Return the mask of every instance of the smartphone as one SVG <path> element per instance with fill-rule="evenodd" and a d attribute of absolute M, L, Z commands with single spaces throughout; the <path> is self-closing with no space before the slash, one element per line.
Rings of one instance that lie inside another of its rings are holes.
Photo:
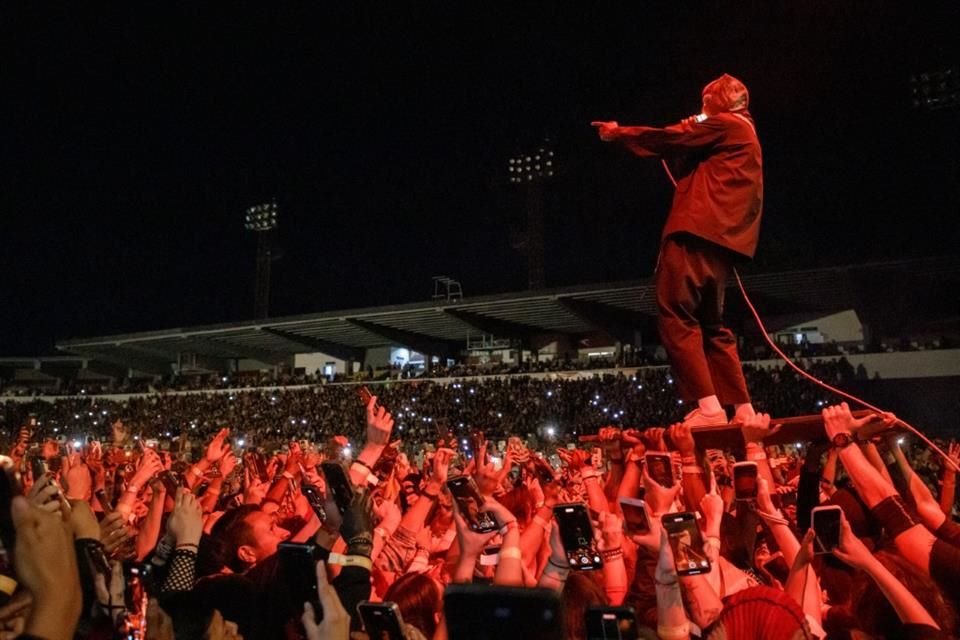
<path fill-rule="evenodd" d="M 582 503 L 568 503 L 554 506 L 554 514 L 560 530 L 561 539 L 571 568 L 577 570 L 586 571 L 600 569 L 603 565 L 600 553 L 597 547 L 593 528 L 586 505 Z"/>
<path fill-rule="evenodd" d="M 671 455 L 666 452 L 647 452 L 644 456 L 645 463 L 648 475 L 655 481 L 662 486 L 666 488 L 670 488 L 674 486 L 675 482 L 673 467 L 673 461 Z"/>
<path fill-rule="evenodd" d="M 301 491 L 307 500 L 314 512 L 321 522 L 325 522 L 327 518 L 326 511 L 324 505 L 324 497 L 316 486 L 305 480 L 301 482 Z"/>
<path fill-rule="evenodd" d="M 370 401 L 373 397 L 373 395 L 367 387 L 366 385 L 361 385 L 357 390 L 358 395 L 361 402 L 364 407 L 368 405 Z"/>
<path fill-rule="evenodd" d="M 671 546 L 678 575 L 683 576 L 707 573 L 711 570 L 711 564 L 703 550 L 704 541 L 696 520 L 696 515 L 693 511 L 667 514 L 662 517 L 662 523 L 667 532 L 669 541 Z"/>
<path fill-rule="evenodd" d="M 456 501 L 459 512 L 465 518 L 470 529 L 478 533 L 486 533 L 498 530 L 500 527 L 491 513 L 481 511 L 484 501 L 475 482 L 471 476 L 463 475 L 447 481 L 447 485 Z"/>
<path fill-rule="evenodd" d="M 375 603 L 368 601 L 363 601 L 357 604 L 357 609 L 365 630 L 371 640 L 405 640 L 399 607 L 396 603 L 390 602 Z"/>
<path fill-rule="evenodd" d="M 282 582 L 287 585 L 296 603 L 310 602 L 314 607 L 314 611 L 323 611 L 318 606 L 318 602 L 316 579 L 316 545 L 285 542 L 280 542 L 277 549 L 279 577 Z"/>
<path fill-rule="evenodd" d="M 46 462 L 42 456 L 36 455 L 30 457 L 30 464 L 33 481 L 35 482 L 44 474 L 48 472 L 48 468 Z"/>
<path fill-rule="evenodd" d="M 814 544 L 815 554 L 821 554 L 831 553 L 834 548 L 839 547 L 842 515 L 842 507 L 835 505 L 827 505 L 813 508 L 811 512 L 811 525 L 815 532 Z"/>
<path fill-rule="evenodd" d="M 643 500 L 624 497 L 620 497 L 619 502 L 624 518 L 624 530 L 627 534 L 636 535 L 646 534 L 650 531 L 649 520 L 647 515 L 645 502 Z"/>
<path fill-rule="evenodd" d="M 638 626 L 635 611 L 632 607 L 588 607 L 585 612 L 586 640 L 639 640 Z"/>
<path fill-rule="evenodd" d="M 95 495 L 105 515 L 109 515 L 114 509 L 107 496 L 103 488 L 95 490 Z"/>
<path fill-rule="evenodd" d="M 337 507 L 341 514 L 344 514 L 348 509 L 353 497 L 353 487 L 349 478 L 343 468 L 342 465 L 336 462 L 322 462 L 320 466 L 327 483 L 328 490 L 332 492 Z"/>
<path fill-rule="evenodd" d="M 750 461 L 737 462 L 733 466 L 733 478 L 736 500 L 745 501 L 755 501 L 757 497 L 758 487 L 758 467 L 756 462 Z"/>
<path fill-rule="evenodd" d="M 449 637 L 459 640 L 554 640 L 561 637 L 562 621 L 559 596 L 556 592 L 541 588 L 507 587 L 476 584 L 452 584 L 446 588 L 444 598 L 444 611 Z"/>

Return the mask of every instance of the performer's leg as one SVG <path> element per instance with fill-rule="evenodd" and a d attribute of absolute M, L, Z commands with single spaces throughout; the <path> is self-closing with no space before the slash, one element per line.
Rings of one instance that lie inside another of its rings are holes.
<path fill-rule="evenodd" d="M 750 400 L 737 349 L 737 340 L 733 333 L 723 325 L 722 316 L 726 283 L 731 269 L 730 263 L 722 249 L 709 246 L 704 248 L 704 263 L 710 274 L 705 280 L 700 318 L 704 337 L 704 350 L 714 387 L 722 404 L 748 405 Z"/>
<path fill-rule="evenodd" d="M 671 237 L 664 240 L 656 274 L 656 289 L 658 309 L 658 326 L 662 342 L 671 362 L 680 396 L 684 401 L 691 401 L 715 395 L 711 374 L 704 352 L 704 337 L 696 314 L 701 302 L 700 283 L 702 270 L 700 257 L 688 250 L 683 239 Z"/>

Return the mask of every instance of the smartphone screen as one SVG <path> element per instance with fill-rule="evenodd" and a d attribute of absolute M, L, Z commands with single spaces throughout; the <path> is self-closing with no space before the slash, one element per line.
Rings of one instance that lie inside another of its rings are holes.
<path fill-rule="evenodd" d="M 554 512 L 560 531 L 561 538 L 571 569 L 587 571 L 602 568 L 603 564 L 596 542 L 592 525 L 586 505 L 581 503 L 571 503 L 554 506 Z"/>
<path fill-rule="evenodd" d="M 481 510 L 484 501 L 473 479 L 468 476 L 459 476 L 448 481 L 447 484 L 457 504 L 459 512 L 466 520 L 468 525 L 472 531 L 483 533 L 494 531 L 500 528 L 492 514 Z"/>
<path fill-rule="evenodd" d="M 375 603 L 367 601 L 358 603 L 357 608 L 365 630 L 371 640 L 406 640 L 402 627 L 402 621 L 399 608 L 396 604 L 391 602 Z"/>
<path fill-rule="evenodd" d="M 815 507 L 812 511 L 812 526 L 815 532 L 814 547 L 817 554 L 829 553 L 840 544 L 842 509 L 838 506 Z"/>
<path fill-rule="evenodd" d="M 639 636 L 638 627 L 635 612 L 632 607 L 588 607 L 585 612 L 586 632 L 586 640 L 638 640 Z"/>
<path fill-rule="evenodd" d="M 316 604 L 317 600 L 316 569 L 315 545 L 283 542 L 278 545 L 278 566 L 280 579 L 288 586 L 297 603 L 309 602 L 313 604 L 315 611 L 320 610 Z"/>
<path fill-rule="evenodd" d="M 307 500 L 314 512 L 320 520 L 322 522 L 326 521 L 327 517 L 326 511 L 324 505 L 324 497 L 316 486 L 306 481 L 301 481 L 301 491 Z"/>
<path fill-rule="evenodd" d="M 662 516 L 662 523 L 668 534 L 669 542 L 671 546 L 678 575 L 682 576 L 709 573 L 711 566 L 709 560 L 703 550 L 704 541 L 696 521 L 696 517 L 693 512 L 670 513 Z"/>
<path fill-rule="evenodd" d="M 42 475 L 48 471 L 46 462 L 42 456 L 34 456 L 30 457 L 31 473 L 35 483 Z"/>
<path fill-rule="evenodd" d="M 2 470 L 0 474 L 0 541 L 6 554 L 10 554 L 7 560 L 12 562 L 12 555 L 15 545 L 16 532 L 11 515 L 11 504 L 14 497 L 22 494 L 19 475 L 12 460 L 5 456 L 0 456 L 0 466 Z"/>
<path fill-rule="evenodd" d="M 619 501 L 624 518 L 624 529 L 627 534 L 636 535 L 641 535 L 649 532 L 649 522 L 646 513 L 645 504 L 642 500 L 620 497 Z"/>
<path fill-rule="evenodd" d="M 326 480 L 328 489 L 332 492 L 336 504 L 341 514 L 346 512 L 353 498 L 353 488 L 351 483 L 343 468 L 339 463 L 333 462 L 321 462 L 321 469 Z"/>
<path fill-rule="evenodd" d="M 674 478 L 672 458 L 670 454 L 665 452 L 647 452 L 644 457 L 648 475 L 659 484 L 664 487 L 669 488 L 674 486 Z"/>
<path fill-rule="evenodd" d="M 733 477 L 736 499 L 739 500 L 756 500 L 758 488 L 758 468 L 756 462 L 737 462 L 733 468 Z"/>
<path fill-rule="evenodd" d="M 459 640 L 555 640 L 563 636 L 561 632 L 562 620 L 559 595 L 551 590 L 539 588 L 507 587 L 476 584 L 450 584 L 444 593 L 444 610 L 449 638 Z"/>

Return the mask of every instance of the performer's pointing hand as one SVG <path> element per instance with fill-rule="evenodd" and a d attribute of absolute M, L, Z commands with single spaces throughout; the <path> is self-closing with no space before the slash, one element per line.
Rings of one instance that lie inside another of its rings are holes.
<path fill-rule="evenodd" d="M 591 121 L 591 126 L 597 127 L 600 139 L 604 141 L 611 141 L 615 139 L 619 125 L 616 121 Z"/>

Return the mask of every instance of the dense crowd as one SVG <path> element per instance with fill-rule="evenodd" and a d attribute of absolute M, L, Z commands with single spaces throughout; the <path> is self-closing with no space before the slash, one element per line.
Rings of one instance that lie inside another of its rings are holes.
<path fill-rule="evenodd" d="M 587 378 L 549 379 L 522 376 L 456 381 L 445 384 L 428 381 L 400 381 L 371 387 L 394 412 L 399 436 L 413 444 L 429 441 L 441 432 L 465 433 L 480 428 L 492 438 L 520 435 L 527 438 L 561 437 L 596 432 L 599 427 L 608 424 L 636 427 L 669 424 L 681 418 L 688 409 L 677 398 L 669 369 L 638 370 L 637 375 L 609 374 Z M 213 393 L 140 395 L 123 402 L 91 397 L 67 398 L 53 402 L 5 403 L 0 418 L 0 444 L 32 415 L 37 418 L 39 436 L 65 439 L 108 438 L 110 424 L 119 417 L 139 436 L 169 441 L 173 438 L 192 440 L 207 438 L 224 425 L 231 425 L 238 437 L 272 451 L 291 439 L 319 440 L 340 433 L 355 442 L 364 430 L 364 415 L 356 400 L 357 386 L 332 384 L 299 389 L 249 390 Z M 831 397 L 787 368 L 758 368 L 747 365 L 744 370 L 759 410 L 778 416 L 816 413 Z M 856 375 L 847 360 L 811 363 L 810 371 L 831 385 L 842 385 Z"/>
<path fill-rule="evenodd" d="M 857 417 L 787 369 L 745 369 L 758 409 L 783 414 L 822 412 L 825 432 L 792 446 L 764 445 L 775 429 L 764 412 L 739 424 L 742 443 L 725 450 L 703 449 L 683 418 L 667 372 L 561 381 L 520 377 L 449 383 L 403 382 L 369 387 L 379 393 L 362 404 L 355 385 L 328 385 L 304 390 L 140 396 L 122 404 L 92 398 L 4 405 L 4 428 L 8 433 L 0 510 L 0 638 L 301 638 L 331 640 L 362 637 L 394 639 L 685 638 L 953 638 L 960 595 L 960 528 L 953 523 L 958 445 L 943 443 L 949 455 L 943 459 L 913 437 L 906 445 L 892 413 Z M 843 361 L 817 364 L 816 374 L 840 386 L 855 372 Z M 577 442 L 584 432 L 599 437 L 593 446 Z"/>

